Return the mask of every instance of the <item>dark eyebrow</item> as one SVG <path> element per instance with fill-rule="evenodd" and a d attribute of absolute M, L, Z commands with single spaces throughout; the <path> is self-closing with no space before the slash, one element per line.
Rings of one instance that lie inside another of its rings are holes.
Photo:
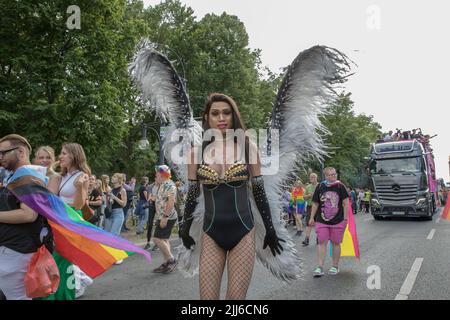
<path fill-rule="evenodd" d="M 220 108 L 216 107 L 212 107 L 210 111 L 212 112 L 213 111 L 229 111 L 227 110 L 231 111 L 231 107 L 229 106 L 225 106 L 227 107 Z"/>

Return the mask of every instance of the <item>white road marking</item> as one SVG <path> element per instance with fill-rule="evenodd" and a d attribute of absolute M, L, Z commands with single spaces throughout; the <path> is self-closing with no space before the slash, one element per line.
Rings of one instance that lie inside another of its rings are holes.
<path fill-rule="evenodd" d="M 422 258 L 416 258 L 409 273 L 408 274 L 401 288 L 399 293 L 395 298 L 395 300 L 407 300 L 409 295 L 411 292 L 421 267 L 422 263 L 424 259 Z"/>
<path fill-rule="evenodd" d="M 427 240 L 432 240 L 432 239 L 434 235 L 436 230 L 434 229 L 432 229 L 427 237 Z"/>
<path fill-rule="evenodd" d="M 436 224 L 438 224 L 440 222 L 441 218 L 440 217 L 436 219 Z"/>

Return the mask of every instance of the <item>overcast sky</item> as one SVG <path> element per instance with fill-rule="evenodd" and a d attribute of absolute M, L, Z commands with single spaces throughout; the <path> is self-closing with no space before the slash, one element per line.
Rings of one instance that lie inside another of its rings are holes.
<path fill-rule="evenodd" d="M 251 48 L 258 48 L 262 50 L 262 62 L 273 71 L 278 71 L 292 62 L 299 52 L 317 44 L 326 45 L 338 49 L 346 54 L 357 64 L 356 73 L 347 84 L 347 90 L 352 92 L 356 112 L 374 115 L 374 120 L 380 123 L 385 131 L 396 128 L 407 129 L 421 127 L 423 132 L 431 135 L 438 134 L 431 142 L 434 149 L 438 177 L 443 177 L 449 182 L 450 130 L 450 111 L 447 93 L 450 89 L 450 46 L 448 41 L 450 28 L 450 1 L 441 0 L 425 1 L 388 0 L 380 1 L 354 0 L 311 0 L 181 0 L 193 9 L 198 20 L 208 13 L 220 14 L 224 11 L 237 16 L 244 23 L 249 36 L 249 44 Z M 158 4 L 161 0 L 143 0 L 147 6 Z"/>

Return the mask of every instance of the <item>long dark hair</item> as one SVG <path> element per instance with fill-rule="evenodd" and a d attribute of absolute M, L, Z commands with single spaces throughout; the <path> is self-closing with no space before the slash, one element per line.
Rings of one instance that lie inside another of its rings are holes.
<path fill-rule="evenodd" d="M 238 129 L 247 130 L 243 122 L 237 105 L 235 101 L 230 97 L 224 94 L 218 93 L 211 93 L 208 97 L 204 112 L 202 118 L 202 126 L 205 131 L 210 129 L 209 120 L 206 119 L 209 114 L 212 104 L 216 102 L 225 102 L 232 108 L 233 126 L 234 130 Z"/>
<path fill-rule="evenodd" d="M 210 110 L 214 102 L 225 102 L 231 107 L 232 111 L 233 126 L 232 129 L 234 130 L 241 129 L 246 132 L 246 127 L 243 121 L 237 105 L 233 98 L 224 94 L 220 93 L 212 93 L 208 96 L 202 118 L 202 126 L 204 131 L 210 129 L 209 120 L 207 116 L 209 117 Z M 249 141 L 247 136 L 245 139 L 245 157 L 247 163 L 248 161 L 248 145 Z M 202 159 L 205 148 L 215 140 L 209 141 L 203 141 L 202 146 Z"/>

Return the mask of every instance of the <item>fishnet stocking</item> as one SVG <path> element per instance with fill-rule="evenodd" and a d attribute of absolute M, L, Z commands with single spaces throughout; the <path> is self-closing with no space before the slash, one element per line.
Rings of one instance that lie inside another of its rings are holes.
<path fill-rule="evenodd" d="M 242 300 L 246 298 L 247 291 L 251 280 L 255 257 L 255 241 L 254 228 L 240 241 L 238 245 L 231 250 L 228 254 L 227 270 L 228 276 L 228 282 L 226 298 L 228 300 Z"/>
<path fill-rule="evenodd" d="M 226 251 L 221 248 L 205 233 L 203 233 L 199 270 L 200 294 L 200 299 L 205 300 L 218 300 L 220 296 L 220 287 L 226 260 Z"/>

